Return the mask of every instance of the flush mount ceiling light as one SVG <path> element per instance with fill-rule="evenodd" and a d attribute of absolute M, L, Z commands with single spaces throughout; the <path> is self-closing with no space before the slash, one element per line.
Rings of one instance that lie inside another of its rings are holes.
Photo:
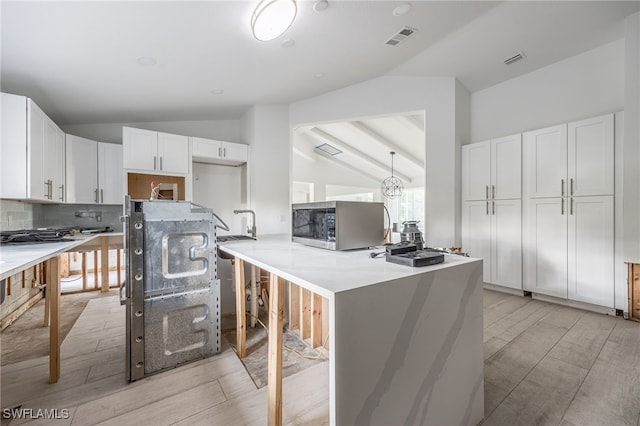
<path fill-rule="evenodd" d="M 321 151 L 332 156 L 334 156 L 343 152 L 339 149 L 328 143 L 323 143 L 323 144 L 316 146 L 314 149 Z"/>
<path fill-rule="evenodd" d="M 251 20 L 251 24 L 252 32 L 255 38 L 260 41 L 269 41 L 275 39 L 286 31 L 292 24 L 295 18 L 297 11 L 296 0 L 262 0 L 257 6 L 253 13 Z"/>

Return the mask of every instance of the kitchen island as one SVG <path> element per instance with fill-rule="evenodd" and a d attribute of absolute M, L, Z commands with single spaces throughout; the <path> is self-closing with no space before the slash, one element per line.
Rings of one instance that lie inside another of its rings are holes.
<path fill-rule="evenodd" d="M 286 279 L 329 300 L 329 390 L 330 424 L 335 425 L 444 424 L 478 424 L 484 415 L 482 260 L 447 254 L 444 263 L 427 267 L 415 268 L 389 263 L 383 258 L 369 256 L 370 250 L 338 252 L 304 246 L 290 241 L 288 236 L 267 236 L 255 241 L 235 241 L 221 244 L 219 249 L 236 258 L 236 271 L 245 262 L 270 272 L 269 310 L 269 393 L 268 424 L 279 424 L 281 420 L 281 364 L 284 285 Z M 238 315 L 239 344 L 245 326 L 244 315 Z M 241 273 L 236 273 L 237 291 L 244 286 Z M 239 300 L 237 310 L 244 311 L 244 303 Z"/>

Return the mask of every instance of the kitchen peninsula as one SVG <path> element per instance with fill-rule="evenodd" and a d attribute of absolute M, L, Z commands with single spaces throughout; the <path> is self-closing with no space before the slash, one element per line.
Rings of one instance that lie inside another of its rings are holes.
<path fill-rule="evenodd" d="M 413 268 L 386 262 L 384 258 L 372 258 L 367 250 L 339 252 L 304 246 L 290 241 L 289 236 L 267 236 L 255 241 L 230 241 L 220 245 L 220 250 L 235 258 L 237 265 L 248 263 L 270 272 L 269 305 L 269 391 L 268 424 L 280 424 L 282 417 L 282 387 L 281 366 L 283 307 L 285 279 L 329 300 L 329 393 L 330 423 L 339 425 L 408 424 L 478 424 L 484 415 L 482 260 L 447 254 L 444 263 L 420 268 Z M 237 294 L 244 283 L 240 274 L 236 274 Z M 244 332 L 244 315 L 238 315 L 239 332 Z M 237 311 L 244 311 L 244 303 L 239 300 Z"/>

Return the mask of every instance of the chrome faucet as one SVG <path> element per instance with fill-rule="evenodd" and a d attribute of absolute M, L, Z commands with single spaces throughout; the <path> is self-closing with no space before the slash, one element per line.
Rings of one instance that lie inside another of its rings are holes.
<path fill-rule="evenodd" d="M 243 209 L 245 210 L 234 210 L 233 213 L 235 214 L 246 213 L 250 213 L 252 216 L 252 225 L 251 227 L 247 226 L 247 232 L 251 234 L 252 238 L 256 239 L 256 219 L 255 212 L 252 210 Z"/>

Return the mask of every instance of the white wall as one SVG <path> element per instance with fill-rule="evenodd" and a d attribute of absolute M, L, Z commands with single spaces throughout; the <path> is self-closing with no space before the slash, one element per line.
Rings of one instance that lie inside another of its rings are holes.
<path fill-rule="evenodd" d="M 462 171 L 461 152 L 461 146 L 468 143 L 471 139 L 470 132 L 471 106 L 470 105 L 471 94 L 460 82 L 456 80 L 455 93 L 455 104 L 456 124 L 455 147 L 456 152 L 455 163 L 455 170 Z M 462 194 L 456 198 L 455 237 L 456 246 L 461 247 L 461 225 L 462 203 Z M 455 176 L 455 182 L 456 188 L 461 188 L 462 177 L 459 171 Z"/>
<path fill-rule="evenodd" d="M 456 147 L 456 125 L 455 96 L 456 80 L 451 77 L 409 77 L 385 76 L 360 83 L 316 97 L 290 104 L 290 122 L 292 126 L 380 115 L 390 115 L 411 111 L 425 110 L 425 204 L 425 238 L 428 245 L 448 247 L 459 242 L 456 219 L 460 213 L 455 210 L 460 194 L 457 175 L 461 172 L 456 167 L 456 157 L 460 155 Z"/>
<path fill-rule="evenodd" d="M 249 208 L 256 212 L 257 235 L 290 233 L 290 219 L 291 213 L 290 194 L 291 182 L 290 175 L 292 151 L 290 141 L 289 118 L 287 105 L 255 105 L 243 116 L 242 125 L 242 138 L 250 144 L 249 167 Z"/>
<path fill-rule="evenodd" d="M 188 136 L 192 136 L 226 141 L 240 143 L 246 143 L 241 137 L 241 120 L 201 120 L 197 121 L 178 121 L 127 123 L 105 123 L 83 124 L 66 125 L 60 126 L 63 132 L 103 142 L 116 143 L 122 143 L 122 127 L 125 126 Z"/>
<path fill-rule="evenodd" d="M 640 264 L 640 12 L 628 17 L 625 22 L 625 94 L 624 103 L 625 115 L 624 138 L 624 157 L 623 162 L 624 166 L 623 185 L 624 201 L 623 205 L 624 237 L 624 260 Z"/>
<path fill-rule="evenodd" d="M 624 79 L 625 47 L 624 39 L 614 42 L 480 91 L 471 94 L 471 141 L 476 142 L 570 121 L 622 110 L 624 106 L 625 83 Z"/>

